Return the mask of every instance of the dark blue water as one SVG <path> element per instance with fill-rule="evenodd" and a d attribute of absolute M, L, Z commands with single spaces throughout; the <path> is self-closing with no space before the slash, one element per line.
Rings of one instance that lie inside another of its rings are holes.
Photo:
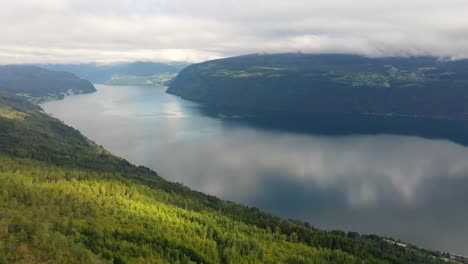
<path fill-rule="evenodd" d="M 272 113 L 254 113 L 205 108 L 193 103 L 164 93 L 164 88 L 97 86 L 98 93 L 68 97 L 61 101 L 50 102 L 43 105 L 44 110 L 78 129 L 88 137 L 113 152 L 139 165 L 150 167 L 169 180 L 182 182 L 191 188 L 223 198 L 258 207 L 284 217 L 306 220 L 319 228 L 348 230 L 390 236 L 433 249 L 468 255 L 468 126 L 465 122 L 424 120 L 413 118 L 332 114 L 299 115 Z"/>

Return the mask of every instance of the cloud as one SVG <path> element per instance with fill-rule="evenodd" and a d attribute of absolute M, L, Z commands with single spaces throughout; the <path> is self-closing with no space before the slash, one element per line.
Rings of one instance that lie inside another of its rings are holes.
<path fill-rule="evenodd" d="M 332 52 L 360 54 L 368 56 L 423 55 L 457 58 L 468 58 L 468 20 L 465 15 L 468 11 L 468 2 L 459 0 L 438 1 L 432 0 L 425 1 L 337 0 L 296 1 L 262 0 L 226 0 L 222 1 L 166 0 L 151 1 L 109 0 L 94 1 L 88 0 L 20 0 L 3 3 L 0 12 L 0 23 L 2 30 L 0 45 L 0 63 L 47 62 L 108 62 L 130 60 L 175 60 L 200 61 L 227 56 L 261 52 L 293 52 L 297 51 L 317 53 Z"/>

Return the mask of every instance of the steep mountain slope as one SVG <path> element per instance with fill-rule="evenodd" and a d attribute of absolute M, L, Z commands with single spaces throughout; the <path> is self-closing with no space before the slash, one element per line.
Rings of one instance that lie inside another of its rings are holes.
<path fill-rule="evenodd" d="M 0 263 L 35 263 L 40 262 L 63 263 L 278 263 L 445 263 L 444 255 L 419 249 L 410 245 L 405 247 L 376 236 L 363 236 L 353 233 L 320 231 L 308 225 L 280 219 L 255 209 L 228 202 L 190 190 L 182 185 L 168 182 L 147 168 L 134 166 L 124 160 L 114 156 L 84 137 L 79 132 L 42 112 L 39 107 L 14 97 L 2 94 L 0 98 L 0 229 Z"/>
<path fill-rule="evenodd" d="M 382 58 L 374 59 L 349 55 L 274 54 L 276 55 L 251 55 L 204 62 L 187 67 L 173 80 L 167 92 L 188 99 L 212 105 L 255 110 L 274 110 L 294 112 L 331 112 L 385 115 L 416 116 L 433 118 L 468 119 L 468 61 L 443 61 L 427 57 L 405 58 Z"/>
<path fill-rule="evenodd" d="M 64 94 L 74 94 L 95 92 L 96 91 L 94 87 L 89 81 L 81 79 L 71 73 L 54 71 L 49 70 L 33 66 L 9 65 L 4 66 L 0 66 L 0 90 L 2 90 L 14 94 L 20 94 L 34 101 L 39 101 L 41 97 L 43 99 L 62 98 Z"/>

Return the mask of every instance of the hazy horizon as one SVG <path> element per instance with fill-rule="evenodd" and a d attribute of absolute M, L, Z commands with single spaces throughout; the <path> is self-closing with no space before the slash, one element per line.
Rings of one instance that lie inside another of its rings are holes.
<path fill-rule="evenodd" d="M 117 61 L 101 62 L 97 61 L 79 62 L 28 62 L 22 63 L 20 62 L 16 63 L 0 64 L 0 66 L 11 65 L 29 65 L 34 66 L 39 65 L 90 65 L 103 66 L 122 65 L 136 63 L 161 63 L 170 65 L 185 64 L 189 65 L 191 64 L 200 63 L 213 60 L 223 59 L 240 56 L 261 55 L 291 54 L 295 54 L 294 52 L 270 53 L 263 52 L 261 53 L 252 53 L 221 57 L 212 59 L 209 59 L 205 61 L 183 61 L 171 60 L 167 61 L 163 60 L 135 60 Z M 393 55 L 371 56 L 349 53 L 308 53 L 300 52 L 300 54 L 309 55 L 341 55 L 346 56 L 346 55 L 366 57 L 367 58 L 421 58 L 425 57 L 430 58 L 439 59 L 443 61 L 451 61 L 468 60 L 468 58 L 459 58 L 439 57 L 431 55 Z"/>
<path fill-rule="evenodd" d="M 432 56 L 444 58 L 468 58 L 468 20 L 464 17 L 468 10 L 468 2 L 460 0 L 438 1 L 380 1 L 361 0 L 353 1 L 338 0 L 326 1 L 322 0 L 314 1 L 299 0 L 287 2 L 274 0 L 234 1 L 195 1 L 187 0 L 165 1 L 152 1 L 104 0 L 100 1 L 82 0 L 18 0 L 4 3 L 0 12 L 0 23 L 4 30 L 0 47 L 0 64 L 25 63 L 110 63 L 132 61 L 185 61 L 196 62 L 251 53 L 286 53 L 300 51 L 306 53 L 344 53 L 375 57 L 388 56 Z"/>

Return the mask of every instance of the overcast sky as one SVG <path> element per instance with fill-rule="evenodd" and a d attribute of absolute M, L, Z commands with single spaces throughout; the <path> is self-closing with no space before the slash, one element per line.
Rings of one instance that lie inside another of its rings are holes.
<path fill-rule="evenodd" d="M 141 60 L 166 61 L 198 61 L 248 53 L 269 52 L 351 53 L 372 56 L 412 55 L 429 55 L 454 58 L 468 58 L 468 0 L 270 0 L 74 0 L 2 0 L 0 8 L 0 64 L 32 62 L 50 63 L 55 62 L 107 62 Z"/>

